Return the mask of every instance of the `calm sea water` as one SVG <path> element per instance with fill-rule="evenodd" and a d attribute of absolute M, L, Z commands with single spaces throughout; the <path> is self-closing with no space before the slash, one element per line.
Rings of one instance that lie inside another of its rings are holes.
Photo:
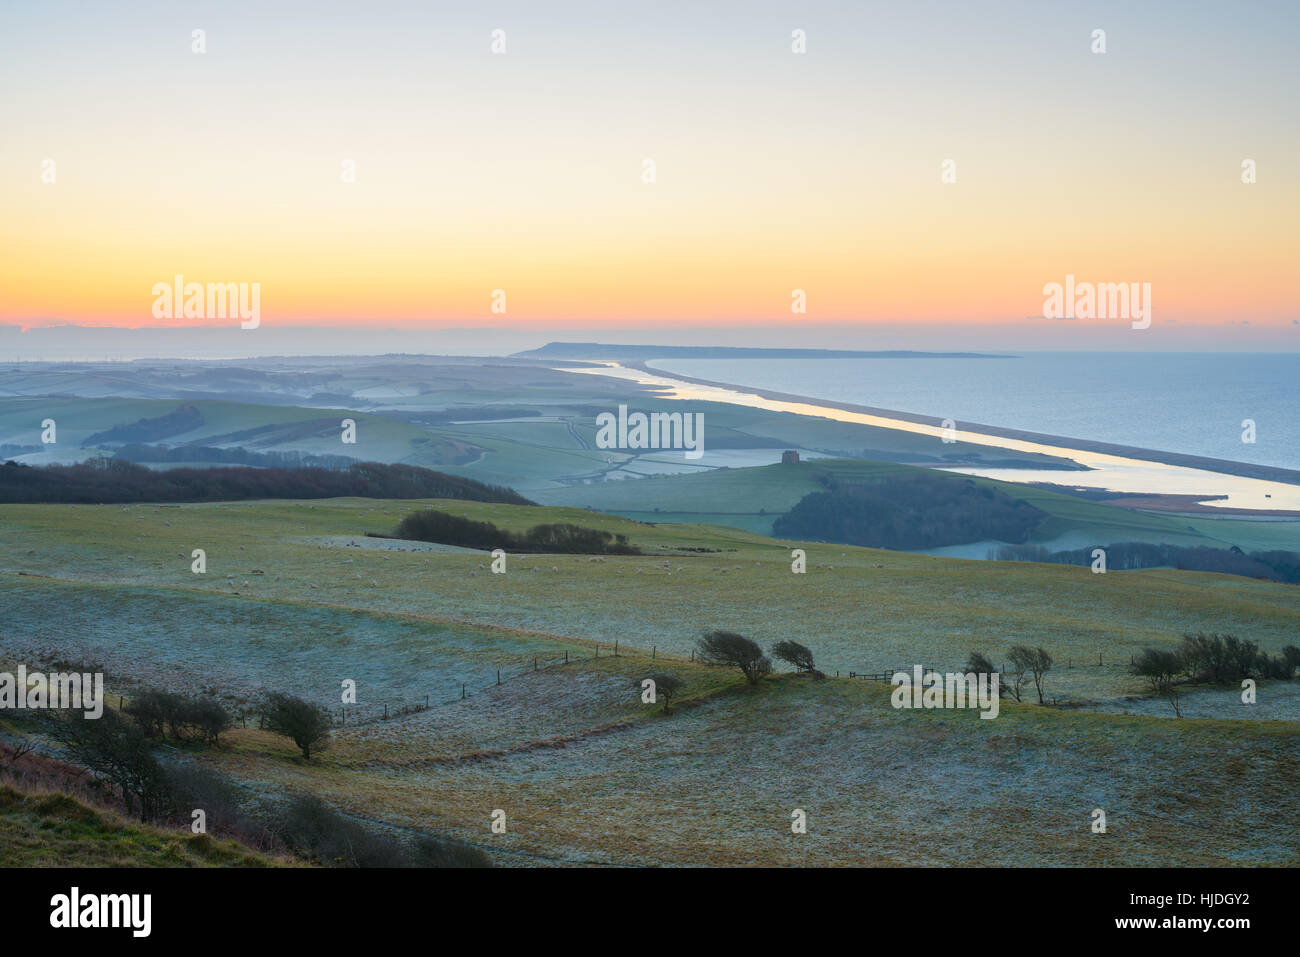
<path fill-rule="evenodd" d="M 924 415 L 1173 452 L 1300 469 L 1300 354 L 1028 353 L 1016 359 L 678 359 L 653 361 L 652 368 L 715 381 Z M 1251 445 L 1242 441 L 1244 419 L 1256 422 L 1256 441 Z"/>

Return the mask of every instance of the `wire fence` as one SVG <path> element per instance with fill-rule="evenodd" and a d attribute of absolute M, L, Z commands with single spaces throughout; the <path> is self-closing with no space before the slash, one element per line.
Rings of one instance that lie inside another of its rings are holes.
<path fill-rule="evenodd" d="M 641 648 L 625 649 L 616 640 L 613 644 L 596 643 L 590 655 L 581 653 L 584 649 L 575 648 L 549 658 L 534 655 L 530 665 L 508 672 L 503 668 L 496 669 L 496 679 L 482 686 L 471 687 L 468 681 L 459 683 L 459 692 L 448 697 L 445 691 L 414 697 L 395 697 L 375 703 L 342 705 L 329 710 L 336 728 L 355 728 L 409 717 L 435 709 L 454 706 L 472 697 L 486 693 L 511 681 L 536 673 L 578 662 L 602 657 L 639 658 L 649 661 L 696 661 L 694 650 L 687 656 L 669 653 L 660 654 L 654 645 L 648 655 Z M 915 665 L 897 668 L 875 671 L 835 671 L 835 677 L 890 683 L 899 672 L 911 675 Z M 1072 658 L 1055 664 L 1060 668 L 1104 667 L 1106 663 L 1100 654 L 1096 662 L 1082 660 L 1077 666 Z M 1129 666 L 1134 659 L 1130 655 L 1127 659 L 1110 661 L 1111 666 Z M 922 665 L 922 674 L 938 673 L 941 669 Z M 245 727 L 252 714 L 241 716 Z M 509 667 L 517 667 L 517 661 L 512 661 Z"/>
<path fill-rule="evenodd" d="M 548 658 L 534 655 L 531 665 L 510 673 L 500 668 L 496 670 L 496 679 L 488 684 L 471 689 L 468 682 L 461 682 L 459 693 L 451 696 L 427 694 L 420 698 L 399 698 L 368 705 L 342 705 L 330 711 L 338 728 L 354 728 L 411 716 L 437 708 L 454 706 L 474 696 L 488 692 L 511 681 L 536 673 L 578 662 L 600 658 L 602 649 L 609 651 L 602 657 L 639 658 L 649 661 L 696 661 L 693 650 L 688 657 L 669 653 L 659 654 L 655 645 L 647 656 L 642 649 L 623 649 L 616 640 L 611 646 L 596 642 L 591 655 L 579 654 L 580 649 L 566 650 L 563 654 Z"/>

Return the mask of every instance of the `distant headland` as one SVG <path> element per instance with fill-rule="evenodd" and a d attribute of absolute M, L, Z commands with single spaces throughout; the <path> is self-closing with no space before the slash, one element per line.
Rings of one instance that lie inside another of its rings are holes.
<path fill-rule="evenodd" d="M 515 353 L 512 358 L 640 360 L 670 358 L 727 359 L 750 358 L 804 359 L 890 358 L 1017 358 L 1017 356 L 962 352 L 879 351 L 703 346 L 669 346 L 606 344 L 587 342 L 551 342 L 539 348 Z"/>

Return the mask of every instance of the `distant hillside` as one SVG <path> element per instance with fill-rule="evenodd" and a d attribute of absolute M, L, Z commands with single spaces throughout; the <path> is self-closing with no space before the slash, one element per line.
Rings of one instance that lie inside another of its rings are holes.
<path fill-rule="evenodd" d="M 874 351 L 733 347 L 628 345 L 573 342 L 551 342 L 539 348 L 516 353 L 513 357 L 595 359 L 708 358 L 724 359 L 739 358 L 835 359 L 851 358 L 1015 358 L 1013 356 L 973 353 L 947 353 L 904 351 Z"/>
<path fill-rule="evenodd" d="M 159 472 L 122 460 L 100 459 L 77 465 L 35 467 L 9 461 L 0 466 L 0 503 L 67 503 L 194 502 L 251 499 L 301 499 L 357 497 L 401 499 L 434 498 L 523 505 L 534 504 L 510 489 L 409 465 L 366 462 L 341 470 L 318 468 L 181 468 Z"/>
<path fill-rule="evenodd" d="M 706 523 L 731 526 L 770 536 L 776 519 L 794 509 L 805 496 L 825 490 L 825 476 L 844 483 L 870 483 L 896 476 L 930 475 L 949 481 L 966 481 L 960 473 L 935 472 L 891 462 L 819 458 L 796 465 L 772 465 L 585 485 L 531 492 L 543 505 L 581 507 L 653 522 Z M 1028 540 L 1033 543 L 1052 543 L 1067 533 L 1079 540 L 1053 547 L 1079 547 L 1086 542 L 1146 542 L 1226 548 L 1236 545 L 1248 550 L 1300 550 L 1297 523 L 1235 520 L 1228 516 L 1188 517 L 1149 513 L 1064 494 L 1054 489 L 973 477 L 975 485 L 993 488 L 1047 513 Z"/>
<path fill-rule="evenodd" d="M 142 418 L 131 424 L 119 424 L 110 429 L 95 433 L 87 437 L 82 444 L 83 449 L 119 443 L 154 442 L 196 429 L 204 424 L 205 418 L 198 408 L 191 404 L 185 404 L 162 416 L 150 418 Z"/>
<path fill-rule="evenodd" d="M 925 549 L 992 539 L 1022 544 L 1047 513 L 994 487 L 978 484 L 973 480 L 923 472 L 885 477 L 871 482 L 843 481 L 828 472 L 817 476 L 826 489 L 803 497 L 790 511 L 774 520 L 773 535 L 779 538 L 822 541 L 892 549 Z"/>

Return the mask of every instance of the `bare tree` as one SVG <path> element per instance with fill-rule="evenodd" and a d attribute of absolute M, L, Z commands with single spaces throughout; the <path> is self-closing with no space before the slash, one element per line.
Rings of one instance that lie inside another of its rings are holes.
<path fill-rule="evenodd" d="M 11 752 L 7 758 L 0 750 L 0 770 L 7 770 L 15 768 L 19 760 L 27 754 L 32 752 L 35 748 L 37 743 L 33 740 L 28 739 L 19 742 L 11 747 Z"/>
<path fill-rule="evenodd" d="M 1016 669 L 1020 679 L 1020 684 L 1023 684 L 1025 671 L 1031 672 L 1037 692 L 1039 703 L 1044 704 L 1043 685 L 1046 672 L 1051 669 L 1053 662 L 1051 655 L 1042 648 L 1033 648 L 1023 645 L 1015 645 L 1009 650 L 1008 659 Z M 1018 693 L 1015 700 L 1020 700 Z"/>
<path fill-rule="evenodd" d="M 1001 683 L 1008 693 L 1017 703 L 1022 700 L 1023 688 L 1028 679 L 1029 662 L 1026 654 L 1019 653 L 1020 649 L 1029 654 L 1033 653 L 1024 646 L 1013 646 L 1008 655 L 1008 662 L 1009 666 L 1004 677 L 1010 679 Z"/>
<path fill-rule="evenodd" d="M 51 733 L 67 747 L 77 761 L 98 778 L 115 786 L 120 790 L 129 812 L 134 812 L 138 802 L 140 821 L 151 820 L 171 811 L 173 802 L 173 791 L 164 769 L 153 755 L 148 741 L 141 729 L 115 711 L 106 709 L 99 719 L 88 720 L 79 715 L 56 718 L 48 723 Z"/>

